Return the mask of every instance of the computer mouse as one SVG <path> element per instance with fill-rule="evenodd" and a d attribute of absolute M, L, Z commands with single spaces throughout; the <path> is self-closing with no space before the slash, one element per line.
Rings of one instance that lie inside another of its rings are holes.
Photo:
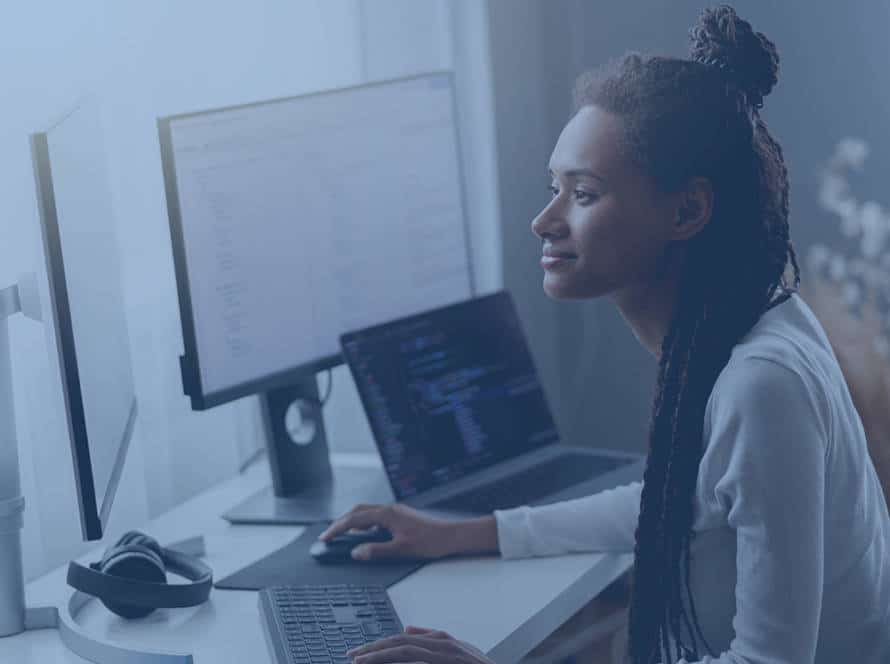
<path fill-rule="evenodd" d="M 369 530 L 361 531 L 351 531 L 337 536 L 326 542 L 322 541 L 315 541 L 310 548 L 310 555 L 318 561 L 324 563 L 354 561 L 350 554 L 354 548 L 362 544 L 372 542 L 386 542 L 392 540 L 392 534 L 387 529 L 376 527 Z"/>

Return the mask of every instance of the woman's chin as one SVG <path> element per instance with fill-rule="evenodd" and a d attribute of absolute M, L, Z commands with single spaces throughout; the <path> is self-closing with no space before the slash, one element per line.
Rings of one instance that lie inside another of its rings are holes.
<path fill-rule="evenodd" d="M 551 299 L 559 300 L 576 299 L 584 296 L 576 292 L 571 281 L 560 276 L 550 273 L 545 273 L 543 284 L 544 291 Z"/>
<path fill-rule="evenodd" d="M 609 293 L 614 289 L 608 288 L 603 284 L 589 283 L 579 284 L 576 280 L 568 279 L 565 275 L 546 273 L 543 280 L 543 289 L 546 295 L 555 300 L 565 300 L 588 299 L 600 297 Z"/>

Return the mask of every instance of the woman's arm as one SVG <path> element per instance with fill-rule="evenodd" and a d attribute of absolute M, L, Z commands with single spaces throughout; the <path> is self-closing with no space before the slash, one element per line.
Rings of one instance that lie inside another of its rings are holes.
<path fill-rule="evenodd" d="M 498 539 L 501 555 L 506 558 L 554 555 L 576 552 L 633 552 L 640 503 L 641 483 L 636 482 L 585 497 L 539 507 L 523 507 L 495 512 Z"/>
<path fill-rule="evenodd" d="M 536 508 L 522 507 L 472 519 L 456 520 L 440 519 L 401 504 L 385 505 L 359 505 L 333 523 L 319 538 L 326 540 L 354 528 L 360 529 L 381 526 L 391 531 L 393 539 L 388 542 L 361 545 L 353 551 L 353 557 L 363 560 L 378 560 L 394 558 L 437 558 L 450 555 L 499 553 L 506 558 L 512 558 L 585 551 L 632 551 L 639 509 L 640 483 L 635 483 L 586 497 Z"/>
<path fill-rule="evenodd" d="M 701 659 L 702 664 L 743 664 L 766 661 L 784 664 L 814 661 L 820 621 L 823 581 L 823 528 L 825 512 L 825 464 L 828 435 L 825 414 L 799 374 L 769 359 L 747 358 L 733 372 L 731 381 L 718 386 L 708 444 L 709 473 L 718 465 L 723 467 L 712 497 L 737 535 L 735 613 L 733 624 L 735 635 L 727 652 Z M 696 564 L 706 567 L 700 573 L 707 575 L 707 561 L 699 559 Z"/>

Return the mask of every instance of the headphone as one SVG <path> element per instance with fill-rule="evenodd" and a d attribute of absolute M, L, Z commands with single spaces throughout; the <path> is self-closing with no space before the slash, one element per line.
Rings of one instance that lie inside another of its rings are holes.
<path fill-rule="evenodd" d="M 105 552 L 101 560 L 85 567 L 73 561 L 69 564 L 67 583 L 80 592 L 99 598 L 111 612 L 128 619 L 145 617 L 158 608 L 183 608 L 196 606 L 207 600 L 213 583 L 211 568 L 197 558 L 175 550 L 161 547 L 155 539 L 136 531 L 130 531 L 122 536 L 119 541 Z M 189 584 L 167 584 L 166 571 L 188 579 Z"/>

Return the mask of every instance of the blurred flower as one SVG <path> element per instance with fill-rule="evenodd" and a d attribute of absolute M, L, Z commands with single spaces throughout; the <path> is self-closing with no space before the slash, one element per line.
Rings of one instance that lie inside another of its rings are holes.
<path fill-rule="evenodd" d="M 852 136 L 839 140 L 832 162 L 858 170 L 862 168 L 869 152 L 868 144 L 863 140 Z"/>
<path fill-rule="evenodd" d="M 846 263 L 845 258 L 841 255 L 833 255 L 829 261 L 829 275 L 833 281 L 842 281 L 846 275 Z"/>
<path fill-rule="evenodd" d="M 818 200 L 823 209 L 838 217 L 842 248 L 836 250 L 820 244 L 811 247 L 807 257 L 807 263 L 812 275 L 836 287 L 836 295 L 846 308 L 847 312 L 860 319 L 864 306 L 873 309 L 877 322 L 872 341 L 875 349 L 885 358 L 890 358 L 890 250 L 890 214 L 876 201 L 858 202 L 851 193 L 847 175 L 852 171 L 861 170 L 869 153 L 869 146 L 861 139 L 850 137 L 840 140 L 823 171 Z M 842 246 L 848 246 L 850 251 L 845 253 Z"/>

